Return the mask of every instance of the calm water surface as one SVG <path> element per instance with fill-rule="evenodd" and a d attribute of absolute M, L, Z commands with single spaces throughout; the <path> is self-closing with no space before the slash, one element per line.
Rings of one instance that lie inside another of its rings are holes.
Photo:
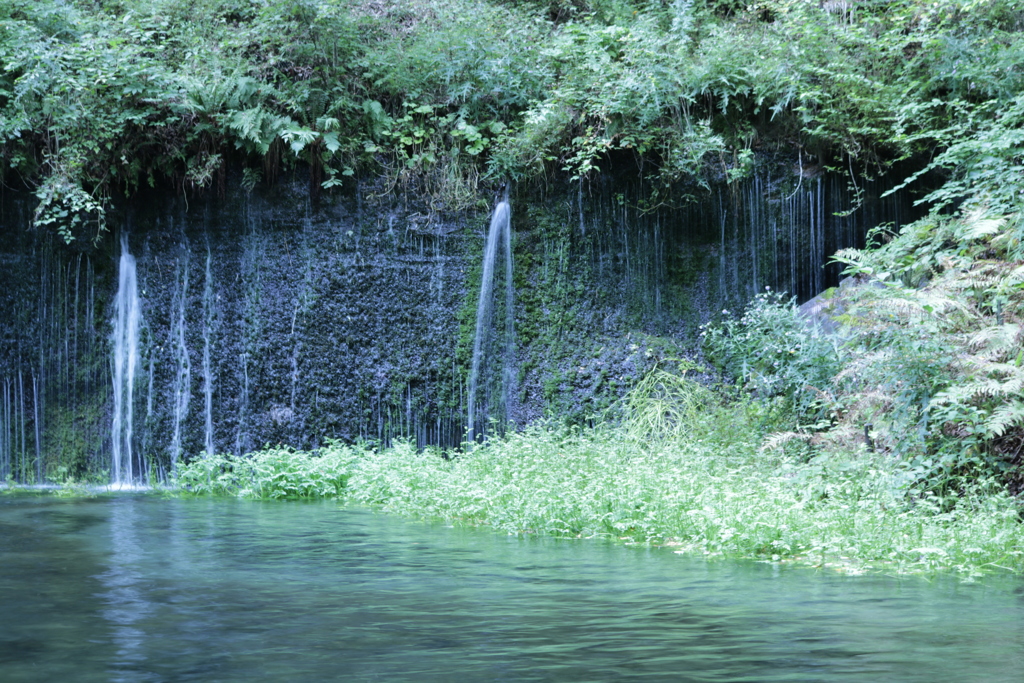
<path fill-rule="evenodd" d="M 660 549 L 634 549 L 601 542 L 507 537 L 485 529 L 458 529 L 324 503 L 312 504 L 170 499 L 141 495 L 78 500 L 0 495 L 0 681 L 577 681 L 659 680 L 670 681 L 1024 681 L 1024 583 L 1007 578 L 966 585 L 946 580 L 853 577 L 746 562 L 706 562 Z"/>

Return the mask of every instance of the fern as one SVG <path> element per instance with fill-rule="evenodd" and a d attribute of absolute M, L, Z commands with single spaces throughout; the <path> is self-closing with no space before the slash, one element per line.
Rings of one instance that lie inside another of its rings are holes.
<path fill-rule="evenodd" d="M 980 330 L 971 336 L 968 341 L 969 346 L 979 358 L 988 361 L 1004 361 L 1017 355 L 1022 347 L 1022 328 L 1020 324 L 1011 322 L 987 327 Z"/>
<path fill-rule="evenodd" d="M 260 89 L 259 83 L 250 77 L 233 75 L 217 80 L 210 81 L 195 79 L 187 85 L 186 102 L 186 107 L 194 113 L 211 115 L 252 106 Z"/>
<path fill-rule="evenodd" d="M 784 450 L 788 444 L 795 442 L 805 445 L 809 444 L 813 436 L 812 434 L 794 431 L 783 431 L 769 434 L 765 439 L 760 449 L 762 453 L 780 450 Z"/>
<path fill-rule="evenodd" d="M 283 136 L 285 131 L 296 126 L 290 118 L 273 114 L 258 106 L 251 108 L 232 112 L 225 117 L 226 127 L 238 137 L 237 146 L 265 156 L 269 151 L 272 143 L 279 136 Z"/>
<path fill-rule="evenodd" d="M 1011 427 L 1024 427 L 1024 401 L 1016 399 L 1000 405 L 992 411 L 985 425 L 988 434 L 993 437 L 1000 437 L 1006 434 Z"/>
<path fill-rule="evenodd" d="M 929 407 L 929 411 L 939 422 L 957 425 L 978 440 L 982 438 L 991 439 L 1003 436 L 1012 428 L 1024 426 L 1024 402 L 1019 398 L 1024 390 L 1024 369 L 1016 363 L 993 362 L 977 356 L 972 362 L 974 374 L 935 396 Z"/>

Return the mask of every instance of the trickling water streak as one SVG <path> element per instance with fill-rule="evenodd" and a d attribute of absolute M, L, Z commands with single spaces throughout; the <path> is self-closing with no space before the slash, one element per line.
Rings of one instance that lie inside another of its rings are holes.
<path fill-rule="evenodd" d="M 664 263 L 664 256 L 662 252 L 661 227 L 661 217 L 659 216 L 655 219 L 654 230 L 654 243 L 653 252 L 656 257 L 645 262 L 645 268 L 648 272 L 646 276 L 652 287 L 654 292 L 653 308 L 655 317 L 658 321 L 662 319 L 661 298 L 661 283 L 663 279 L 660 272 L 654 274 L 649 271 L 660 269 L 659 266 Z"/>
<path fill-rule="evenodd" d="M 722 301 L 728 301 L 726 286 L 726 213 L 720 196 L 719 198 L 720 226 L 719 280 L 720 296 Z"/>
<path fill-rule="evenodd" d="M 47 352 L 50 348 L 49 339 L 47 333 L 48 324 L 40 324 L 38 330 L 38 340 L 37 344 L 38 358 L 38 366 L 31 371 L 33 431 L 35 454 L 35 467 L 34 482 L 42 483 L 42 468 L 41 425 L 40 418 L 41 414 L 39 389 L 41 384 L 40 377 L 45 375 Z M 52 282 L 50 277 L 53 267 L 50 261 L 53 253 L 47 252 L 43 258 L 43 266 L 40 271 L 41 319 L 51 325 L 56 324 L 56 302 L 50 297 L 55 297 L 55 291 L 58 286 L 56 282 Z"/>
<path fill-rule="evenodd" d="M 33 398 L 33 404 L 34 430 L 36 457 L 35 467 L 36 469 L 36 483 L 42 483 L 43 479 L 42 464 L 41 433 L 41 426 L 39 400 L 39 386 L 38 377 L 34 371 L 32 376 Z"/>
<path fill-rule="evenodd" d="M 505 316 L 505 350 L 503 376 L 503 393 L 504 419 L 508 422 L 512 392 L 515 347 L 514 328 L 514 291 L 510 211 L 509 207 L 509 214 L 505 219 L 504 229 L 505 239 L 505 275 L 506 279 Z"/>
<path fill-rule="evenodd" d="M 4 377 L 3 392 L 3 406 L 0 412 L 0 450 L 0 478 L 6 479 L 10 474 L 10 384 L 8 379 Z"/>
<path fill-rule="evenodd" d="M 765 270 L 767 261 L 775 246 L 769 243 L 768 235 L 770 227 L 763 208 L 764 196 L 764 190 L 761 178 L 755 176 L 744 194 L 745 200 L 749 214 L 749 238 L 756 246 L 751 247 L 751 276 L 748 282 L 749 297 L 756 295 L 761 289 L 761 282 L 766 279 Z"/>
<path fill-rule="evenodd" d="M 208 245 L 206 262 L 204 296 L 204 323 L 203 336 L 204 342 L 203 365 L 205 408 L 205 453 L 211 457 L 214 453 L 212 407 L 213 385 L 211 347 L 213 308 L 213 290 L 211 270 L 212 255 Z"/>
<path fill-rule="evenodd" d="M 497 204 L 493 213 L 485 246 L 482 281 L 478 306 L 468 397 L 468 441 L 472 443 L 476 436 L 476 402 L 484 340 L 489 330 L 493 306 L 494 269 L 498 246 L 504 232 L 506 255 L 505 263 L 506 273 L 506 347 L 502 393 L 504 407 L 507 413 L 511 383 L 511 343 L 514 326 L 512 305 L 514 298 L 512 272 L 510 205 L 506 198 Z"/>
<path fill-rule="evenodd" d="M 243 379 L 242 392 L 239 402 L 239 406 L 238 427 L 236 433 L 236 444 L 235 451 L 236 455 L 242 455 L 244 449 L 243 436 L 245 432 L 249 399 L 249 394 L 248 353 L 244 352 L 239 355 L 242 371 L 242 377 Z"/>
<path fill-rule="evenodd" d="M 789 248 L 790 280 L 788 291 L 792 293 L 797 291 L 797 277 L 796 273 L 797 263 L 797 245 L 793 235 L 793 209 L 792 198 L 786 200 L 784 205 L 783 228 L 788 239 Z"/>
<path fill-rule="evenodd" d="M 819 260 L 817 264 L 814 293 L 816 294 L 824 289 L 824 269 L 828 254 L 826 253 L 825 238 L 825 195 L 822 181 L 820 176 L 817 181 L 816 190 L 816 203 L 818 214 L 816 225 L 818 229 L 818 248 Z"/>
<path fill-rule="evenodd" d="M 303 351 L 304 331 L 297 328 L 299 312 L 304 313 L 308 311 L 313 297 L 314 264 L 314 256 L 310 238 L 312 228 L 310 219 L 307 217 L 303 224 L 302 240 L 301 245 L 303 274 L 298 293 L 293 302 L 293 307 L 291 327 L 289 342 L 291 346 L 291 385 L 290 408 L 293 416 L 299 416 L 297 399 L 301 376 L 300 371 L 300 358 Z"/>
<path fill-rule="evenodd" d="M 186 307 L 189 282 L 189 263 L 187 249 L 183 246 L 181 259 L 182 263 L 181 279 L 176 288 L 177 304 L 177 313 L 172 334 L 176 364 L 172 387 L 173 394 L 172 437 L 170 448 L 171 466 L 173 472 L 176 468 L 176 464 L 182 452 L 181 437 L 181 426 L 187 415 L 191 392 L 191 362 L 186 343 Z"/>
<path fill-rule="evenodd" d="M 584 219 L 582 181 L 578 185 L 578 213 L 579 227 L 581 236 L 585 236 L 586 232 L 586 227 Z"/>
<path fill-rule="evenodd" d="M 299 369 L 298 365 L 299 353 L 299 342 L 296 337 L 296 331 L 297 317 L 299 310 L 299 302 L 296 301 L 293 308 L 293 312 L 291 324 L 290 341 L 292 348 L 292 352 L 290 360 L 291 368 L 291 385 L 290 408 L 294 416 L 296 407 L 296 395 L 299 377 Z"/>
<path fill-rule="evenodd" d="M 72 328 L 73 332 L 73 347 L 75 351 L 74 357 L 77 361 L 79 326 L 79 321 L 80 287 L 82 256 L 80 253 L 76 259 L 74 292 L 74 304 L 73 308 L 74 316 L 74 320 Z"/>
<path fill-rule="evenodd" d="M 155 356 L 151 354 L 150 358 L 148 375 L 147 398 L 147 420 L 151 419 L 153 415 L 153 396 L 154 386 L 155 364 Z"/>
<path fill-rule="evenodd" d="M 139 335 L 141 308 L 138 294 L 136 260 L 129 252 L 127 237 L 122 235 L 119 268 L 119 282 L 115 302 L 115 312 L 113 344 L 113 383 L 114 413 L 112 423 L 112 482 L 119 484 L 132 484 L 135 479 L 132 448 L 133 432 L 133 407 L 135 376 L 139 363 Z"/>
<path fill-rule="evenodd" d="M 807 195 L 808 205 L 808 227 L 809 231 L 807 257 L 808 279 L 814 291 L 818 290 L 820 266 L 823 255 L 819 254 L 818 236 L 820 231 L 817 221 L 818 217 L 818 193 L 820 182 L 811 188 Z"/>
<path fill-rule="evenodd" d="M 20 476 L 24 479 L 27 470 L 26 465 L 26 419 L 24 409 L 24 380 L 22 371 L 19 368 L 18 383 L 18 391 L 17 408 L 20 419 L 20 464 L 19 468 Z"/>

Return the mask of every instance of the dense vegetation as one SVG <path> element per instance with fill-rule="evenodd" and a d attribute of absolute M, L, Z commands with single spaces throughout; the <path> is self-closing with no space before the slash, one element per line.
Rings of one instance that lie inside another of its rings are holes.
<path fill-rule="evenodd" d="M 733 178 L 748 171 L 758 151 L 783 151 L 802 164 L 866 174 L 906 156 L 953 173 L 940 199 L 949 202 L 981 189 L 988 203 L 1006 206 L 1018 201 L 1019 167 L 1024 13 L 1016 0 L 865 0 L 849 1 L 763 0 L 748 5 L 730 0 L 560 0 L 499 3 L 477 0 L 9 0 L 0 7 L 0 126 L 5 183 L 34 189 L 40 200 L 35 221 L 66 236 L 97 234 L 111 199 L 147 185 L 167 185 L 185 193 L 224 185 L 227 169 L 244 169 L 244 184 L 271 183 L 284 167 L 307 168 L 312 195 L 340 186 L 353 174 L 380 174 L 391 183 L 414 183 L 442 206 L 455 207 L 476 201 L 480 182 L 593 174 L 609 164 L 633 165 L 653 181 L 654 192 L 675 180 L 724 173 Z"/>
<path fill-rule="evenodd" d="M 666 393 L 637 400 L 626 429 L 566 430 L 548 425 L 512 435 L 450 460 L 403 443 L 387 450 L 331 444 L 315 455 L 277 448 L 243 457 L 219 456 L 196 459 L 180 470 L 179 483 L 194 492 L 281 499 L 325 496 L 405 514 L 435 517 L 465 524 L 486 524 L 510 533 L 541 533 L 573 538 L 600 537 L 635 543 L 656 543 L 713 556 L 725 554 L 804 563 L 850 571 L 926 572 L 949 569 L 965 576 L 999 570 L 1024 571 L 1024 532 L 1015 501 L 993 481 L 976 481 L 960 492 L 953 507 L 946 497 L 919 489 L 913 470 L 894 465 L 891 454 L 877 451 L 826 452 L 813 457 L 760 447 L 765 427 L 779 416 L 758 401 L 716 402 L 708 390 L 693 381 L 664 378 Z M 650 414 L 671 415 L 672 429 L 650 436 Z"/>

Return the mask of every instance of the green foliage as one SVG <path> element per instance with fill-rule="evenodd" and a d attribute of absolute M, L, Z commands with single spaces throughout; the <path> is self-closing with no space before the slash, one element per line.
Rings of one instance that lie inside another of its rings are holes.
<path fill-rule="evenodd" d="M 462 208 L 475 203 L 481 182 L 563 175 L 580 179 L 613 164 L 635 163 L 659 193 L 676 180 L 723 174 L 731 180 L 749 172 L 752 149 L 796 150 L 847 172 L 866 172 L 895 158 L 937 152 L 929 168 L 952 171 L 951 183 L 929 199 L 943 204 L 971 196 L 999 211 L 1019 203 L 1022 61 L 1021 13 L 1014 3 L 961 0 L 860 3 L 852 10 L 789 0 L 646 3 L 616 0 L 498 3 L 487 0 L 422 0 L 368 4 L 327 0 L 147 0 L 133 3 L 49 0 L 12 0 L 0 8 L 0 141 L 5 179 L 15 178 L 40 192 L 37 224 L 72 239 L 102 232 L 110 197 L 158 183 L 192 192 L 221 187 L 228 165 L 243 165 L 248 181 L 273 182 L 281 170 L 298 165 L 308 170 L 312 195 L 343 185 L 355 173 L 382 173 L 388 184 L 415 184 L 441 207 Z"/>
<path fill-rule="evenodd" d="M 881 438 L 884 446 L 908 457 L 918 475 L 918 488 L 941 492 L 961 489 L 979 478 L 995 476 L 1018 491 L 1022 482 L 1020 448 L 1024 435 L 1020 389 L 1024 377 L 1020 370 L 1024 347 L 1020 327 L 1024 305 L 1024 270 L 1015 259 L 1020 255 L 1021 226 L 1019 213 L 1004 213 L 1005 203 L 992 202 L 984 183 L 977 184 L 977 194 L 955 215 L 934 214 L 907 227 L 895 237 L 880 231 L 874 238 L 888 241 L 869 251 L 847 250 L 837 257 L 851 272 L 875 281 L 849 297 L 841 318 L 851 335 L 850 361 L 837 377 L 862 405 L 870 393 L 885 399 L 873 399 L 873 414 L 886 421 L 890 436 Z"/>
<path fill-rule="evenodd" d="M 929 164 L 909 178 L 898 190 L 927 173 L 942 170 L 950 175 L 950 180 L 924 198 L 938 209 L 963 202 L 963 209 L 982 208 L 995 214 L 1019 211 L 1024 198 L 1024 97 L 1018 89 L 1012 98 L 987 100 L 974 106 L 962 101 L 941 105 L 936 100 L 925 104 L 912 103 L 901 108 L 901 120 L 926 117 L 939 105 L 954 111 L 954 124 L 939 130 L 928 128 L 912 136 L 915 141 L 928 140 L 941 150 Z M 1020 57 L 1024 58 L 1023 40 Z"/>
<path fill-rule="evenodd" d="M 626 396 L 624 410 L 624 428 L 628 438 L 638 443 L 662 442 L 667 440 L 680 441 L 688 436 L 687 432 L 698 419 L 699 413 L 715 403 L 715 398 L 712 392 L 695 381 L 685 377 L 687 371 L 701 369 L 691 364 L 684 364 L 683 373 L 677 374 L 655 366 Z"/>
<path fill-rule="evenodd" d="M 701 334 L 702 344 L 710 360 L 730 377 L 763 399 L 781 396 L 787 399 L 799 415 L 805 418 L 818 418 L 826 405 L 831 382 L 840 370 L 844 355 L 841 341 L 801 315 L 794 303 L 775 291 L 756 295 L 739 318 L 725 318 L 722 323 L 703 326 Z"/>
<path fill-rule="evenodd" d="M 930 494 L 943 496 L 948 506 L 954 504 L 958 490 L 995 476 L 1010 484 L 1018 479 L 1019 447 L 1024 429 L 1024 408 L 1018 398 L 1024 378 L 1017 359 L 1023 355 L 1019 324 L 1002 321 L 977 331 L 984 320 L 983 306 L 999 318 L 1017 314 L 1017 299 L 1013 294 L 1024 273 L 995 266 L 972 273 L 957 268 L 942 272 L 926 271 L 936 279 L 921 289 L 894 283 L 845 287 L 822 302 L 829 325 L 841 331 L 826 334 L 794 306 L 769 293 L 756 298 L 741 317 L 704 328 L 705 351 L 716 364 L 765 405 L 774 396 L 785 400 L 803 427 L 774 434 L 766 443 L 771 448 L 793 443 L 817 446 L 801 451 L 804 455 L 851 447 L 868 429 L 872 448 L 900 458 L 911 475 L 905 493 L 911 497 Z M 969 219 L 938 229 L 931 219 L 905 233 L 919 238 L 920 254 L 903 242 L 887 252 L 911 259 L 906 267 L 917 274 L 935 255 L 929 248 L 935 231 L 970 236 L 967 241 L 998 239 L 989 228 Z M 846 262 L 859 265 L 861 274 L 887 262 L 878 251 L 858 262 L 849 251 Z"/>
<path fill-rule="evenodd" d="M 359 450 L 337 445 L 333 445 L 319 453 L 311 454 L 284 447 L 270 447 L 247 456 L 211 455 L 196 458 L 178 468 L 175 482 L 177 486 L 196 494 L 211 494 L 273 499 L 330 498 L 341 496 L 348 478 L 350 466 L 362 454 Z"/>
<path fill-rule="evenodd" d="M 928 407 L 930 418 L 946 438 L 938 444 L 940 464 L 949 470 L 961 475 L 966 467 L 1013 476 L 1019 464 L 1019 448 L 1024 432 L 1024 402 L 1021 398 L 1024 387 L 1024 370 L 1021 366 L 1021 359 L 1024 354 L 1020 322 L 997 323 L 969 335 L 965 348 L 972 353 L 960 357 L 957 381 L 934 396 Z"/>
<path fill-rule="evenodd" d="M 971 576 L 995 570 L 1024 571 L 1023 530 L 1015 502 L 991 483 L 974 484 L 959 494 L 958 505 L 951 509 L 943 498 L 929 494 L 908 502 L 905 495 L 914 473 L 881 453 L 852 452 L 823 454 L 803 463 L 760 448 L 760 416 L 753 404 L 713 404 L 691 412 L 681 441 L 669 434 L 639 443 L 618 429 L 572 430 L 536 426 L 523 433 L 512 433 L 450 460 L 403 442 L 390 449 L 356 451 L 333 443 L 316 456 L 283 450 L 253 455 L 253 459 L 274 459 L 278 471 L 308 470 L 315 458 L 337 464 L 345 486 L 323 486 L 328 495 L 394 512 L 467 524 L 486 524 L 508 533 L 542 533 L 573 538 L 604 537 L 626 542 L 665 544 L 685 552 L 791 561 L 851 571 L 931 572 L 945 570 Z M 249 476 L 234 473 L 245 464 L 241 458 L 196 460 L 185 468 L 191 490 L 267 497 L 272 489 L 254 487 Z M 224 477 L 227 485 L 207 484 Z"/>

